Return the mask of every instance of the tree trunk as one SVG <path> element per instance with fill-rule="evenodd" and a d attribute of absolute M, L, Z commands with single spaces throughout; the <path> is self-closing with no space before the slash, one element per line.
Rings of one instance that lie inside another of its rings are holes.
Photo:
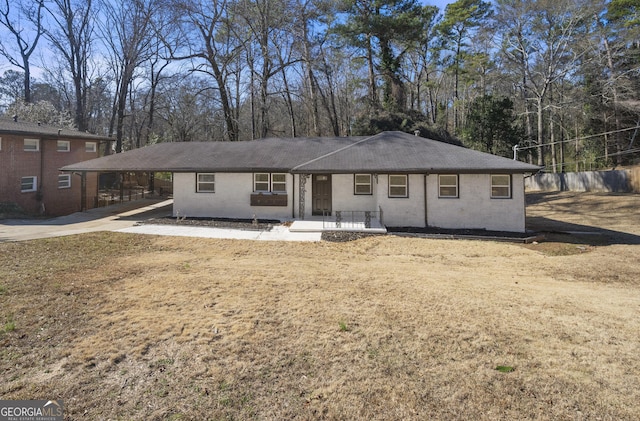
<path fill-rule="evenodd" d="M 369 92 L 369 96 L 371 109 L 378 108 L 379 104 L 378 102 L 376 85 L 375 76 L 375 71 L 373 59 L 373 50 L 372 39 L 371 34 L 367 34 L 367 54 L 368 72 Z"/>
<path fill-rule="evenodd" d="M 537 127 L 538 131 L 537 136 L 537 152 L 538 150 L 537 165 L 540 166 L 544 166 L 544 158 L 543 137 L 543 99 L 540 95 L 536 98 L 537 102 Z"/>
<path fill-rule="evenodd" d="M 305 71 L 309 92 L 311 113 L 312 133 L 315 136 L 320 136 L 319 118 L 318 111 L 318 102 L 316 86 L 312 66 L 311 47 L 309 39 L 307 19 L 303 19 L 304 58 L 304 62 L 306 67 L 306 73 Z"/>

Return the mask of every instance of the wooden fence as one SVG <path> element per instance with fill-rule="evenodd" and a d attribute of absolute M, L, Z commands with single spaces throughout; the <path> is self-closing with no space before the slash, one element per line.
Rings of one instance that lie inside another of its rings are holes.
<path fill-rule="evenodd" d="M 582 192 L 586 191 L 597 192 L 631 192 L 640 193 L 640 166 L 630 169 L 603 171 L 570 172 L 564 173 L 539 173 L 525 179 L 525 191 L 571 191 Z"/>

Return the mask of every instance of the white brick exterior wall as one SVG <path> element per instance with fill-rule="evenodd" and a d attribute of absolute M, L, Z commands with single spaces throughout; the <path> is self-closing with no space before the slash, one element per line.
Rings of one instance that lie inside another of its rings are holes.
<path fill-rule="evenodd" d="M 459 198 L 438 198 L 438 174 L 409 174 L 408 179 L 409 198 L 390 198 L 388 194 L 388 174 L 379 174 L 372 177 L 372 195 L 354 195 L 354 174 L 332 174 L 332 209 L 346 211 L 377 211 L 382 208 L 384 215 L 384 223 L 388 226 L 402 226 L 425 227 L 425 219 L 429 226 L 454 229 L 473 228 L 502 231 L 525 232 L 525 204 L 523 174 L 512 175 L 512 197 L 508 199 L 491 199 L 491 178 L 489 174 L 460 174 L 459 179 Z M 287 174 L 287 189 L 288 201 L 286 207 L 250 206 L 250 196 L 253 190 L 253 173 L 216 173 L 215 193 L 196 193 L 196 173 L 175 173 L 174 178 L 174 216 L 205 217 L 252 218 L 288 220 L 299 217 L 299 199 L 300 175 Z M 312 178 L 308 176 L 305 186 L 305 219 L 311 218 L 312 208 Z M 427 211 L 425 216 L 425 186 Z"/>

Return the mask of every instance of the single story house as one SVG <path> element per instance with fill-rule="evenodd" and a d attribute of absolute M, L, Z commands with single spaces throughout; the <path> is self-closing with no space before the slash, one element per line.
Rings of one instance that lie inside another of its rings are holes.
<path fill-rule="evenodd" d="M 79 172 L 112 171 L 167 171 L 173 173 L 174 216 L 276 219 L 282 220 L 310 219 L 321 215 L 342 218 L 349 212 L 360 212 L 367 217 L 377 218 L 387 226 L 400 227 L 435 227 L 451 229 L 480 229 L 517 232 L 525 232 L 525 212 L 524 177 L 538 171 L 539 167 L 450 144 L 394 131 L 371 136 L 351 137 L 271 138 L 240 142 L 210 142 L 164 143 L 66 166 L 61 170 Z"/>
<path fill-rule="evenodd" d="M 110 148 L 111 138 L 45 124 L 20 121 L 15 117 L 14 119 L 0 118 L 0 202 L 17 203 L 26 213 L 59 216 L 87 209 L 81 206 L 81 195 L 96 196 L 98 189 L 98 174 L 90 174 L 85 180 L 70 173 L 60 172 L 60 167 L 77 162 L 99 157 L 101 151 Z"/>

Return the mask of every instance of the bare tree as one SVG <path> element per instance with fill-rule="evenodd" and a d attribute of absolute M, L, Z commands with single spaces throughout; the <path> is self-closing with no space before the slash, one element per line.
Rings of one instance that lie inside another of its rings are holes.
<path fill-rule="evenodd" d="M 83 131 L 88 130 L 87 113 L 87 99 L 89 64 L 94 36 L 94 19 L 96 11 L 92 0 L 50 0 L 53 2 L 47 8 L 55 24 L 53 28 L 46 30 L 45 35 L 51 44 L 60 54 L 66 65 L 66 69 L 70 74 L 74 92 L 74 119 L 77 129 Z"/>
<path fill-rule="evenodd" d="M 549 98 L 552 87 L 573 72 L 584 58 L 586 50 L 578 41 L 584 32 L 585 19 L 593 14 L 588 0 L 576 2 L 568 0 L 549 0 L 517 2 L 510 0 L 501 0 L 499 4 L 498 13 L 503 32 L 503 53 L 511 61 L 518 64 L 522 78 L 522 88 L 526 101 L 530 101 L 535 109 L 537 121 L 537 164 L 544 166 L 544 146 L 546 139 L 544 125 L 545 112 L 554 107 Z M 521 17 L 513 20 L 514 12 L 519 13 Z M 506 17 L 501 13 L 510 13 Z M 552 150 L 552 155 L 556 152 Z"/>
<path fill-rule="evenodd" d="M 244 0 L 236 5 L 236 11 L 242 18 L 245 25 L 238 23 L 237 32 L 244 33 L 243 25 L 248 31 L 250 36 L 248 43 L 256 44 L 256 51 L 259 56 L 254 58 L 254 74 L 259 86 L 259 128 L 258 133 L 259 137 L 266 137 L 270 131 L 269 110 L 270 85 L 273 77 L 284 72 L 286 68 L 301 59 L 285 54 L 279 54 L 283 50 L 281 46 L 292 43 L 292 22 L 293 16 L 289 9 L 289 4 L 284 0 Z"/>
<path fill-rule="evenodd" d="M 15 42 L 14 47 L 10 47 L 0 38 L 0 55 L 4 56 L 12 65 L 21 69 L 24 73 L 24 99 L 27 103 L 31 102 L 31 89 L 30 85 L 31 81 L 30 58 L 36 48 L 40 38 L 44 32 L 42 17 L 42 11 L 44 7 L 44 0 L 11 1 L 5 0 L 0 9 L 0 25 L 6 28 L 10 33 Z M 24 27 L 21 23 L 27 21 L 34 27 Z M 16 50 L 18 51 L 19 58 L 12 52 Z M 10 6 L 17 6 L 13 13 Z"/>
<path fill-rule="evenodd" d="M 234 141 L 239 140 L 238 117 L 238 108 L 234 106 L 232 91 L 230 86 L 231 80 L 239 81 L 239 66 L 238 57 L 242 48 L 232 30 L 232 19 L 228 13 L 226 0 L 205 1 L 201 0 L 183 0 L 173 5 L 181 28 L 180 37 L 184 39 L 185 46 L 173 45 L 169 41 L 172 59 L 180 61 L 189 61 L 191 65 L 191 71 L 203 73 L 212 77 L 215 82 L 219 101 L 223 112 L 226 129 L 225 140 Z"/>
<path fill-rule="evenodd" d="M 112 118 L 109 131 L 112 136 L 115 125 L 116 138 L 116 152 L 122 152 L 124 135 L 124 121 L 130 87 L 136 77 L 136 72 L 142 64 L 149 59 L 152 51 L 151 47 L 154 36 L 154 30 L 153 17 L 158 5 L 155 0 L 133 0 L 126 2 L 111 2 L 105 1 L 103 5 L 104 15 L 100 27 L 103 41 L 108 51 L 110 63 L 115 77 L 116 89 Z"/>

